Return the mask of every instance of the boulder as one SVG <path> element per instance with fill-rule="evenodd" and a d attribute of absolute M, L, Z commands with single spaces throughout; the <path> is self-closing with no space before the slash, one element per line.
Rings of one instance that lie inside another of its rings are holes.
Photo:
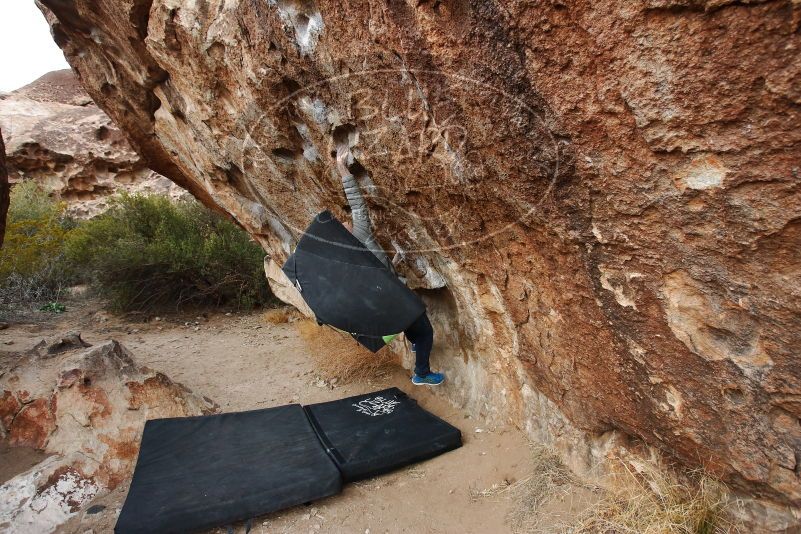
<path fill-rule="evenodd" d="M 462 0 L 354 3 L 319 0 L 222 1 L 126 0 L 115 2 L 40 0 L 55 38 L 91 96 L 126 133 L 151 167 L 208 204 L 233 216 L 280 266 L 315 213 L 327 208 L 346 219 L 346 203 L 331 153 L 347 146 L 356 159 L 351 169 L 366 193 L 380 244 L 404 258 L 399 269 L 426 301 L 436 330 L 434 365 L 450 376 L 444 392 L 477 414 L 514 421 L 535 438 L 555 445 L 574 468 L 591 467 L 614 436 L 655 448 L 679 464 L 707 469 L 745 496 L 773 504 L 791 523 L 801 507 L 801 369 L 796 352 L 801 343 L 801 83 L 801 7 L 794 1 L 751 2 L 688 0 L 504 2 Z"/>
<path fill-rule="evenodd" d="M 129 144 L 124 135 L 92 101 L 71 70 L 62 70 L 49 73 L 28 85 L 0 98 L 0 125 L 6 137 L 8 173 L 12 184 L 25 180 L 34 180 L 55 196 L 65 201 L 69 215 L 83 218 L 97 215 L 109 207 L 109 196 L 121 192 L 165 194 L 177 198 L 185 192 L 167 179 L 150 170 Z"/>
<path fill-rule="evenodd" d="M 0 530 L 49 532 L 81 509 L 95 497 L 113 490 L 129 477 L 135 465 L 142 430 L 146 419 L 200 415 L 215 412 L 216 406 L 210 401 L 198 396 L 162 374 L 136 365 L 131 354 L 117 341 L 109 341 L 87 348 L 79 334 L 71 333 L 60 337 L 55 343 L 43 342 L 25 353 L 3 356 L 0 371 L 0 431 L 12 446 L 34 447 L 53 456 L 0 487 Z"/>

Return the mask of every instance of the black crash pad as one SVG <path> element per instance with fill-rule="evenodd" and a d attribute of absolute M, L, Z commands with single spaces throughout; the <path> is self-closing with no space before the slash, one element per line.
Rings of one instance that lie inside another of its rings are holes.
<path fill-rule="evenodd" d="M 405 330 L 426 311 L 424 302 L 329 212 L 325 211 L 316 216 L 299 241 L 295 250 L 281 269 L 299 290 L 302 297 L 320 322 L 352 334 L 356 340 L 370 350 L 376 352 L 386 345 L 383 336 L 395 335 Z"/>
<path fill-rule="evenodd" d="M 115 529 L 115 533 L 168 533 L 189 532 L 246 519 L 335 494 L 341 490 L 341 475 L 322 447 L 301 406 L 296 404 L 267 409 L 208 416 L 152 420 L 145 424 L 140 451 L 131 486 Z"/>
<path fill-rule="evenodd" d="M 318 404 L 307 405 L 305 409 L 321 440 L 339 469 L 345 481 L 353 481 L 385 473 L 406 465 L 433 457 L 461 446 L 461 434 L 458 429 L 420 407 L 417 402 L 397 388 L 390 388 L 381 391 Z"/>
<path fill-rule="evenodd" d="M 291 405 L 254 411 L 197 417 L 150 420 L 145 425 L 138 459 L 130 489 L 115 529 L 117 534 L 190 532 L 228 524 L 339 493 L 344 480 L 351 481 L 380 474 L 461 447 L 461 435 L 459 430 L 419 407 L 416 402 L 396 387 L 372 393 L 309 406 Z"/>

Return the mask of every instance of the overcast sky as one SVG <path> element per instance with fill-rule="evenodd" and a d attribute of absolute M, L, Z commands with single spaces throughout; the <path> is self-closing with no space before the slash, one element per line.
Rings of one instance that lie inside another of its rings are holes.
<path fill-rule="evenodd" d="M 0 0 L 0 91 L 8 92 L 27 84 L 49 71 L 69 68 L 61 51 L 51 37 L 48 25 L 33 0 Z"/>

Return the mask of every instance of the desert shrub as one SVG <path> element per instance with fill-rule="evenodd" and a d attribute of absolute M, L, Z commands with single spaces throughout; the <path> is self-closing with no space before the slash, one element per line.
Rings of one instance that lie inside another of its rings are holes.
<path fill-rule="evenodd" d="M 77 269 L 81 268 L 93 287 L 115 308 L 126 311 L 147 311 L 160 308 L 210 305 L 249 308 L 268 302 L 269 294 L 263 270 L 263 251 L 245 232 L 232 223 L 193 200 L 173 201 L 163 196 L 125 195 L 116 198 L 107 212 L 84 223 L 70 235 L 66 243 L 66 262 Z"/>
<path fill-rule="evenodd" d="M 51 199 L 47 193 L 34 182 L 26 181 L 15 186 L 12 190 L 4 243 L 0 253 L 0 304 L 4 307 L 45 299 L 56 299 L 67 285 L 72 282 L 73 276 L 64 260 L 64 244 L 74 230 L 75 223 L 64 215 L 64 204 Z"/>
<path fill-rule="evenodd" d="M 61 218 L 66 205 L 52 198 L 48 192 L 37 183 L 33 181 L 25 181 L 14 186 L 11 192 L 11 202 L 8 213 L 8 221 L 18 221 Z"/>
<path fill-rule="evenodd" d="M 321 326 L 310 320 L 303 320 L 295 323 L 301 338 L 310 350 L 317 369 L 325 379 L 330 380 L 336 379 L 341 384 L 353 382 L 366 382 L 370 380 L 383 378 L 389 375 L 400 363 L 397 356 L 385 348 L 374 354 L 358 343 L 350 336 L 327 326 Z"/>

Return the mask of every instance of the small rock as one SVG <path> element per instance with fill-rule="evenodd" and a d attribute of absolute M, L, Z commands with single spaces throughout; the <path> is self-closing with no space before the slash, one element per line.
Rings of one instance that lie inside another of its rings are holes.
<path fill-rule="evenodd" d="M 302 519 L 305 521 L 308 521 L 310 519 L 311 515 L 309 513 L 302 515 Z"/>
<path fill-rule="evenodd" d="M 476 428 L 475 431 L 475 433 L 481 433 L 484 431 L 480 428 Z"/>
<path fill-rule="evenodd" d="M 88 515 L 92 515 L 97 514 L 101 512 L 106 509 L 106 506 L 102 505 L 94 505 L 89 507 L 86 511 L 87 516 Z"/>
<path fill-rule="evenodd" d="M 72 331 L 62 335 L 47 342 L 41 347 L 44 352 L 49 355 L 54 355 L 81 348 L 89 347 L 92 345 L 82 340 L 80 332 Z"/>
<path fill-rule="evenodd" d="M 161 317 L 157 316 L 154 319 L 154 321 L 158 322 L 162 320 Z"/>
<path fill-rule="evenodd" d="M 232 315 L 231 312 L 227 312 L 226 314 L 225 312 L 225 316 L 230 317 Z"/>
<path fill-rule="evenodd" d="M 92 320 L 95 322 L 105 322 L 109 321 L 110 318 L 108 314 L 102 311 L 99 311 L 93 315 Z"/>

